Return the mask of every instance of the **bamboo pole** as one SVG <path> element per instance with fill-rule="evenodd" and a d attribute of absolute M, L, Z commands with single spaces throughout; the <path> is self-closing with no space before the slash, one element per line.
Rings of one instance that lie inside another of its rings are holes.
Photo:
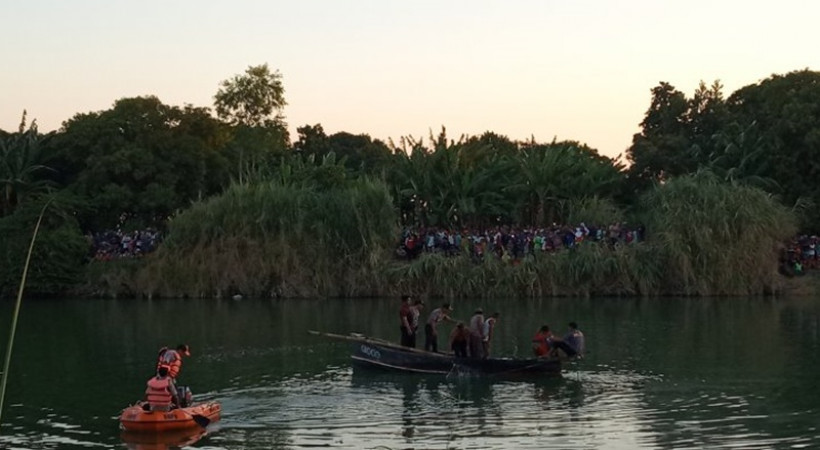
<path fill-rule="evenodd" d="M 312 330 L 307 330 L 309 334 L 328 338 L 353 342 L 368 343 L 406 352 L 422 354 L 433 357 L 443 357 L 445 358 L 452 357 L 452 354 L 446 353 L 436 353 L 410 347 L 402 346 L 382 339 L 364 336 L 348 335 L 342 335 Z"/>
<path fill-rule="evenodd" d="M 0 425 L 2 425 L 2 414 L 5 395 L 14 340 L 17 322 L 22 301 L 22 297 L 26 280 L 31 257 L 33 250 L 35 241 L 46 209 L 51 202 L 53 198 L 48 200 L 42 209 L 38 218 L 32 237 L 28 251 L 17 296 L 15 308 L 13 313 L 9 339 L 6 352 L 2 378 L 0 382 Z"/>

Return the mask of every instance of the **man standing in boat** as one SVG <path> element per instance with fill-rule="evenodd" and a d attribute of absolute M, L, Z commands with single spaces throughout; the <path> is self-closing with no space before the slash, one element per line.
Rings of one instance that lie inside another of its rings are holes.
<path fill-rule="evenodd" d="M 450 316 L 452 309 L 450 303 L 444 303 L 441 307 L 433 310 L 429 316 L 425 328 L 425 350 L 427 351 L 438 352 L 437 340 L 438 336 L 437 327 L 438 323 L 442 321 L 455 322 Z"/>
<path fill-rule="evenodd" d="M 400 319 L 400 333 L 401 331 L 400 345 L 408 347 L 413 347 L 414 336 L 414 332 L 412 328 L 412 315 L 411 298 L 408 294 L 401 297 L 401 305 L 399 313 Z"/>
<path fill-rule="evenodd" d="M 483 358 L 484 324 L 485 320 L 482 308 L 478 308 L 470 320 L 469 327 L 471 335 L 469 349 L 471 358 Z"/>
<path fill-rule="evenodd" d="M 421 299 L 416 299 L 411 309 L 411 317 L 410 315 L 411 323 L 412 335 L 410 341 L 410 347 L 414 348 L 416 347 L 418 331 L 419 319 L 425 304 Z"/>
<path fill-rule="evenodd" d="M 494 312 L 490 317 L 485 320 L 483 327 L 483 340 L 482 342 L 483 358 L 488 358 L 490 353 L 490 348 L 492 337 L 494 336 L 494 332 L 497 320 L 500 316 L 499 312 Z"/>
<path fill-rule="evenodd" d="M 157 370 L 163 367 L 167 368 L 169 377 L 175 381 L 181 369 L 182 361 L 182 356 L 191 356 L 189 345 L 185 344 L 179 344 L 174 350 L 163 346 L 158 355 Z"/>

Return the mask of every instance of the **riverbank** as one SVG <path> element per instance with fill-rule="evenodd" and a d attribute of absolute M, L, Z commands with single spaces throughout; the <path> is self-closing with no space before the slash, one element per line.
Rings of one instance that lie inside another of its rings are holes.
<path fill-rule="evenodd" d="M 96 262 L 89 265 L 87 282 L 71 293 L 71 296 L 113 298 L 229 298 L 235 295 L 257 298 L 311 298 L 394 297 L 406 293 L 427 298 L 475 298 L 482 299 L 572 297 L 765 296 L 811 296 L 820 293 L 820 274 L 810 271 L 804 276 L 787 277 L 779 274 L 775 262 L 755 275 L 735 274 L 742 282 L 732 283 L 736 290 L 696 291 L 695 287 L 669 283 L 681 279 L 666 272 L 653 256 L 659 254 L 651 245 L 642 243 L 615 249 L 590 245 L 566 252 L 526 258 L 515 264 L 489 257 L 478 263 L 470 257 L 429 254 L 412 261 L 396 260 L 385 254 L 355 267 L 327 267 L 326 270 L 349 274 L 347 281 L 339 287 L 321 282 L 337 276 L 307 271 L 296 264 L 288 268 L 259 265 L 271 256 L 271 249 L 259 246 L 252 251 L 229 252 L 222 248 L 207 255 L 198 254 L 196 260 L 210 264 L 193 267 L 181 260 L 166 274 L 154 272 L 159 264 L 167 268 L 167 256 L 157 255 L 166 262 L 152 261 L 151 257 L 139 260 Z M 224 270 L 212 272 L 201 269 L 212 264 L 225 265 Z"/>

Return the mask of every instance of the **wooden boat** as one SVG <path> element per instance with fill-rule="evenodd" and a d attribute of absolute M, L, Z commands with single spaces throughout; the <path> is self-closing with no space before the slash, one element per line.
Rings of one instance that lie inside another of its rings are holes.
<path fill-rule="evenodd" d="M 195 428 L 205 428 L 212 422 L 219 420 L 221 411 L 221 407 L 219 403 L 211 401 L 197 404 L 188 407 L 173 409 L 169 411 L 147 411 L 143 408 L 144 402 L 140 402 L 123 410 L 119 419 L 121 428 L 126 431 L 139 432 L 150 432 L 154 433 Z"/>
<path fill-rule="evenodd" d="M 550 358 L 532 358 L 524 359 L 502 358 L 473 359 L 469 358 L 458 358 L 454 363 L 454 372 L 461 374 L 467 374 L 488 375 L 509 377 L 513 377 L 532 374 L 559 375 L 562 369 L 562 359 L 557 357 Z"/>
<path fill-rule="evenodd" d="M 373 369 L 413 373 L 439 374 L 444 375 L 450 374 L 485 375 L 501 377 L 513 377 L 525 375 L 560 375 L 564 358 L 555 357 L 541 358 L 488 358 L 484 359 L 472 358 L 458 358 L 448 353 L 436 353 L 400 346 L 388 341 L 355 334 L 345 335 L 308 331 L 312 334 L 352 342 L 352 351 L 351 358 L 356 366 Z"/>

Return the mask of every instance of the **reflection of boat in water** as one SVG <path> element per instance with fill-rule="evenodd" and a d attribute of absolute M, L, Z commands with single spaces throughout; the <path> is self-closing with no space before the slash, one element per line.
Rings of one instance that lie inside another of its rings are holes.
<path fill-rule="evenodd" d="M 206 434 L 206 430 L 200 427 L 174 430 L 159 433 L 150 433 L 131 431 L 123 431 L 120 436 L 127 449 L 136 450 L 166 450 L 180 448 L 192 445 L 198 441 Z"/>
<path fill-rule="evenodd" d="M 358 335 L 349 336 L 309 331 L 311 334 L 353 342 L 351 358 L 356 366 L 372 369 L 412 373 L 431 374 L 451 374 L 486 375 L 500 377 L 513 377 L 537 375 L 559 376 L 562 368 L 562 359 L 557 357 L 537 358 L 488 358 L 484 359 L 472 358 L 458 358 L 450 354 L 429 352 L 413 348 L 403 347 L 384 340 Z"/>
<path fill-rule="evenodd" d="M 123 410 L 119 419 L 121 428 L 127 431 L 149 433 L 164 433 L 169 431 L 199 429 L 203 429 L 220 418 L 221 407 L 219 403 L 211 401 L 168 411 L 147 411 L 143 408 L 144 403 L 140 402 Z"/>

